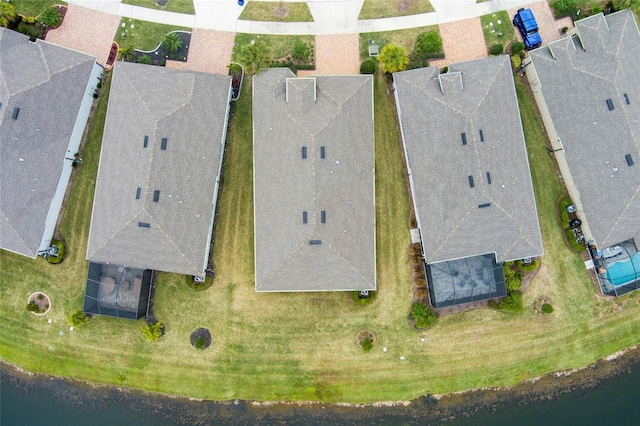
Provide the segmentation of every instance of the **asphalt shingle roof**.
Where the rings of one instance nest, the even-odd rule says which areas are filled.
[[[28,36],[0,27],[0,247],[30,257],[35,257],[43,236],[45,225],[67,156],[73,157],[74,153],[68,151],[73,131],[95,62],[94,57],[38,40],[35,44],[30,42]],[[19,108],[17,120],[12,118],[14,108]]]
[[[543,251],[533,190],[517,100],[508,55],[450,65],[448,74],[440,74],[437,67],[423,68],[394,74],[396,97],[404,139],[407,161],[411,175],[414,204],[419,219],[427,264],[495,252],[497,262],[542,255]]]
[[[114,67],[96,187],[87,257],[91,262],[112,263],[133,267],[193,275],[202,274],[206,266],[212,219],[215,209],[215,190],[224,140],[230,90],[230,77],[121,62]],[[162,149],[162,138],[166,138],[166,150]],[[148,135],[147,148],[143,143]],[[150,225],[143,228],[140,223]]]
[[[376,288],[375,251],[374,154],[373,121],[373,79],[369,76],[321,76],[297,79],[289,69],[269,69],[253,78],[255,240],[256,291],[303,291],[372,290]],[[305,211],[307,223],[303,223]]]
[[[575,25],[579,36],[563,38],[530,53],[543,93],[557,132],[563,146],[571,173],[580,194],[580,199],[592,233],[599,247],[607,247],[638,236],[640,231],[640,33],[632,12],[625,10],[605,16],[599,14],[577,21]],[[630,153],[635,165],[630,167],[624,157]],[[611,99],[614,109],[609,111],[606,99]],[[625,95],[630,100],[627,105]]]

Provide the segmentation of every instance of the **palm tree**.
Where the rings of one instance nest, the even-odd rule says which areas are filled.
[[[124,61],[130,62],[134,60],[135,59],[134,48],[131,44],[127,46],[121,47],[119,50],[119,57]]]
[[[173,53],[177,52],[182,46],[183,42],[181,37],[177,33],[173,32],[166,35],[163,39],[162,44],[168,52]]]
[[[381,50],[377,58],[380,63],[382,71],[386,73],[392,73],[404,70],[409,62],[409,58],[405,48],[392,44],[386,44]]]
[[[14,7],[11,3],[1,2],[0,5],[0,27],[8,27],[10,22],[13,22],[15,18],[15,12]]]
[[[268,45],[262,40],[257,40],[249,44],[242,46],[240,50],[240,57],[239,62],[243,64],[247,73],[252,74],[257,73],[262,69],[268,66],[271,55]]]

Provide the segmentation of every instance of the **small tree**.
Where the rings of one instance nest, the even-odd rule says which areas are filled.
[[[368,59],[361,63],[360,69],[360,73],[363,74],[374,74],[376,70],[376,63],[374,60]]]
[[[121,47],[119,50],[119,57],[124,61],[130,62],[134,60],[135,58],[134,48],[133,45],[126,45],[128,46]]]
[[[0,27],[8,27],[10,22],[14,22],[15,18],[15,10],[13,5],[5,2],[0,2]]]
[[[257,39],[253,43],[242,46],[239,53],[240,58],[239,62],[243,64],[247,73],[252,74],[258,73],[261,69],[266,68],[271,57],[271,53],[267,44],[263,40]]]
[[[292,50],[292,57],[297,60],[301,61],[305,61],[309,58],[310,50],[308,45],[302,41],[298,40],[295,44]]]
[[[382,71],[386,73],[392,73],[404,70],[409,62],[409,58],[405,48],[392,44],[387,44],[381,49],[380,53],[377,57],[377,59],[380,64]]]
[[[173,53],[177,52],[181,48],[183,44],[182,38],[175,32],[166,34],[162,40],[162,44],[168,52]]]
[[[28,311],[36,313],[40,313],[40,309],[38,305],[35,301],[31,300],[28,304],[26,308],[27,310]]]
[[[412,305],[411,312],[411,316],[415,322],[415,327],[419,329],[426,328],[432,326],[435,322],[437,318],[436,314],[424,303],[417,302]]]
[[[500,55],[504,52],[504,48],[502,44],[493,44],[489,50],[489,54],[492,56],[496,56]]]
[[[367,337],[365,338],[364,338],[361,344],[362,349],[366,352],[369,352],[373,347],[373,343],[371,338]]]
[[[143,55],[138,58],[137,62],[141,64],[147,64],[147,65],[151,64],[152,61],[150,56],[148,55]]]
[[[60,13],[56,7],[52,6],[44,10],[37,18],[40,23],[46,26],[51,28],[55,28],[59,26],[62,22],[62,18]]]
[[[68,325],[77,328],[85,324],[90,320],[90,316],[85,313],[80,309],[78,309],[68,317],[67,321]]]
[[[541,311],[546,314],[550,314],[553,313],[554,309],[552,305],[548,303],[544,303],[541,308]]]
[[[519,41],[515,41],[511,44],[510,49],[510,53],[514,55],[517,54],[518,54],[524,50],[524,43],[523,43]]]
[[[164,333],[165,328],[162,322],[159,321],[154,323],[144,323],[146,324],[140,328],[147,341],[157,341]]]
[[[417,40],[416,49],[416,53],[421,54],[434,53],[442,51],[442,40],[437,30],[436,30],[421,34],[420,34]]]

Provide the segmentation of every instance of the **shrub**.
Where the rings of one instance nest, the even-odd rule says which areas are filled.
[[[376,63],[374,60],[368,59],[361,63],[360,69],[360,73],[363,74],[374,74],[376,70]]]
[[[489,50],[489,54],[492,56],[497,56],[503,54],[504,50],[504,48],[502,44],[493,44]]]
[[[448,66],[444,66],[446,67],[443,67],[442,72],[443,74],[448,72]]]
[[[522,60],[519,54],[515,54],[511,56],[511,59],[512,65],[514,69],[518,69],[521,65],[522,64]]]
[[[144,323],[146,324],[140,328],[147,341],[157,341],[164,333],[164,324],[159,321],[153,324],[149,323]]]
[[[436,314],[424,303],[417,302],[412,305],[411,312],[411,316],[415,322],[415,327],[419,329],[426,328],[432,326],[435,322],[437,318]]]
[[[173,32],[165,35],[162,41],[162,45],[168,52],[173,53],[177,52],[181,48],[183,44],[182,38],[177,33]]]
[[[137,60],[138,63],[143,64],[147,64],[147,65],[151,64],[152,61],[150,56],[148,55],[141,55]]]
[[[557,17],[561,15],[571,14],[574,13],[577,7],[579,0],[558,0],[550,4],[555,11]]]
[[[523,263],[523,261],[519,259],[516,263],[519,270],[523,272],[528,272],[533,271],[537,269],[540,263],[541,262],[537,259],[533,259],[532,262],[528,263]]]
[[[548,303],[544,303],[541,308],[541,311],[546,314],[550,314],[553,313],[554,309],[552,305]]]
[[[61,24],[62,20],[61,14],[59,12],[56,7],[52,6],[44,10],[38,17],[38,21],[42,24],[48,27],[52,28],[56,28]]]
[[[499,303],[499,309],[505,312],[514,313],[520,313],[524,311],[524,308],[522,299],[522,295],[518,290],[513,292],[509,292],[507,296]]]
[[[27,35],[31,37],[36,37],[37,33],[34,27],[27,24],[23,22],[20,22],[17,27],[17,31],[23,34]]]
[[[206,340],[204,336],[200,336],[196,339],[195,346],[198,349],[205,349],[206,345]]]
[[[37,297],[38,300],[42,300],[44,299],[44,295],[42,294],[38,294]]]
[[[267,67],[271,59],[271,53],[269,45],[262,39],[256,39],[253,44],[247,44],[240,47],[239,54],[239,58],[238,62],[242,63],[247,73],[250,74],[258,73],[262,69]]]
[[[430,32],[419,34],[416,45],[416,53],[420,54],[427,53],[431,53],[440,52],[442,49],[442,40],[437,30],[430,31]]]
[[[300,61],[307,61],[310,54],[310,50],[308,46],[305,42],[298,40],[295,44],[293,48],[291,53],[293,58]]]
[[[369,352],[373,347],[373,343],[371,338],[367,337],[365,338],[364,338],[361,344],[362,349],[366,352]]]
[[[611,5],[614,10],[615,11],[619,11],[628,8],[635,8],[640,7],[640,1],[638,0],[613,0],[612,4]]]
[[[68,325],[77,328],[85,324],[90,320],[90,316],[85,313],[80,309],[78,309],[68,317],[67,322]]]
[[[417,288],[414,292],[414,297],[419,300],[426,300],[428,296],[428,292],[427,289],[423,288]]]
[[[27,310],[28,311],[36,313],[40,313],[40,309],[36,302],[32,300],[32,301],[29,302],[26,308]]]
[[[505,278],[505,282],[506,288],[508,293],[514,292],[519,290],[522,284],[523,274],[519,272],[512,269],[513,262],[508,262],[503,265],[503,269]]]
[[[26,23],[30,24],[34,24],[35,22],[35,17],[31,16],[30,16],[26,18],[22,21],[26,21]]]
[[[376,57],[381,66],[382,71],[389,74],[404,70],[409,62],[409,58],[406,49],[395,44],[389,43],[382,48],[379,55]]]
[[[523,43],[519,41],[516,41],[512,43],[510,47],[510,53],[516,55],[514,54],[518,54],[524,50],[524,43]]]
[[[569,219],[569,214],[567,211],[567,207],[572,204],[570,198],[564,198],[559,204],[559,214],[561,221],[562,226],[564,227],[568,227],[569,225],[570,217]]]

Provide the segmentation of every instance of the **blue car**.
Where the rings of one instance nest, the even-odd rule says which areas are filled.
[[[518,10],[513,20],[513,24],[519,31],[524,41],[525,48],[528,50],[536,48],[540,46],[542,42],[541,38],[538,32],[538,26],[532,10],[523,8]]]

